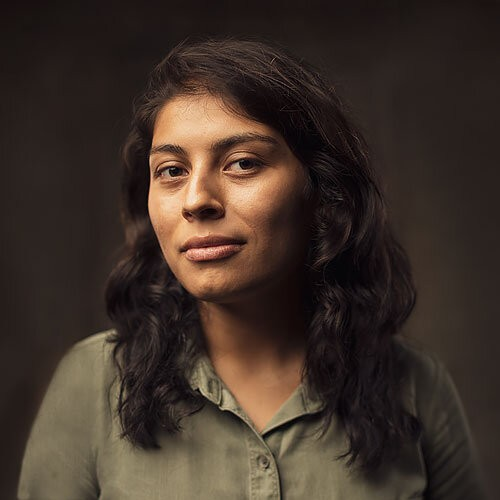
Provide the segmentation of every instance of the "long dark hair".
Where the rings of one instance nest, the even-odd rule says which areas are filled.
[[[187,383],[187,374],[202,346],[196,302],[180,284],[166,264],[149,219],[147,205],[149,182],[148,158],[155,119],[159,110],[173,96],[206,92],[221,97],[230,108],[279,131],[308,173],[310,193],[317,201],[306,265],[309,324],[304,372],[305,382],[324,402],[324,431],[334,415],[343,423],[350,445],[343,455],[349,465],[355,462],[367,470],[373,470],[394,455],[405,441],[416,439],[420,430],[419,421],[404,409],[400,389],[405,367],[398,362],[393,338],[414,307],[415,294],[407,257],[392,235],[387,220],[384,201],[373,172],[362,137],[350,122],[333,87],[308,65],[271,44],[245,40],[213,40],[180,44],[153,70],[146,90],[135,106],[132,127],[124,148],[123,211],[126,239],[124,256],[112,272],[106,292],[108,312],[116,328],[114,354],[120,373],[121,386],[118,408],[124,436],[143,448],[158,446],[154,435],[160,427],[168,432],[181,432],[181,420],[202,406],[202,399]]]

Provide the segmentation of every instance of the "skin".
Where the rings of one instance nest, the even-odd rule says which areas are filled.
[[[167,263],[181,284],[197,299],[208,352],[215,369],[260,431],[300,382],[304,356],[305,330],[302,301],[302,276],[312,207],[305,195],[306,176],[304,168],[278,132],[266,125],[243,117],[229,110],[219,98],[204,94],[193,96],[178,96],[167,102],[158,114],[155,124],[150,159],[149,215]],[[189,238],[215,234],[227,236],[243,241],[238,252],[226,258],[197,262],[190,260],[181,248]]]

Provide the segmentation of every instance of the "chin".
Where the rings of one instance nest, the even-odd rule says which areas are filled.
[[[239,300],[245,297],[254,287],[249,284],[237,283],[225,283],[214,281],[210,281],[195,283],[187,283],[183,284],[184,288],[194,297],[199,301],[224,304],[228,304]]]
[[[224,304],[228,304],[251,298],[267,290],[270,284],[276,281],[276,277],[269,273],[263,272],[258,273],[254,271],[252,266],[248,265],[246,269],[239,267],[236,269],[228,269],[227,264],[224,263],[224,267],[211,266],[204,269],[193,270],[192,268],[184,269],[179,269],[179,274],[174,273],[184,288],[196,299],[200,301]]]
[[[212,284],[208,284],[205,286],[185,287],[189,292],[193,296],[200,301],[217,302],[222,298],[226,296],[231,293]]]
[[[237,286],[231,284],[224,280],[217,279],[213,276],[197,277],[201,279],[193,279],[193,274],[186,279],[178,279],[186,290],[195,298],[202,301],[217,302],[226,299],[235,293]]]

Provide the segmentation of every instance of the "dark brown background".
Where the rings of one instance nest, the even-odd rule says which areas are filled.
[[[25,3],[2,12],[1,42],[1,179],[0,208],[2,243],[0,388],[2,443],[0,449],[0,498],[14,498],[21,456],[31,422],[53,370],[62,353],[77,340],[108,326],[101,293],[121,235],[118,219],[119,147],[127,129],[131,99],[140,91],[148,71],[172,45],[189,35],[210,34],[257,35],[275,39],[327,71],[349,102],[373,149],[376,160],[383,173],[396,232],[409,251],[419,291],[418,306],[406,330],[444,360],[459,387],[475,438],[491,494],[499,494],[500,396],[498,389],[500,342],[497,314],[500,244],[498,211],[500,108],[500,10],[498,2],[439,3],[405,2],[331,2],[328,8],[316,2],[204,2],[191,0],[143,4],[126,0],[99,6],[91,2]]]

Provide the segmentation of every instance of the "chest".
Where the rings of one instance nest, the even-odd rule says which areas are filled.
[[[417,446],[408,448],[394,465],[383,470],[377,477],[369,479],[352,473],[337,456],[345,450],[345,439],[342,432],[334,423],[322,438],[315,431],[321,423],[302,418],[294,419],[263,434],[259,433],[239,416],[230,411],[222,411],[214,405],[207,404],[202,411],[185,420],[183,432],[174,436],[160,435],[160,450],[142,450],[131,448],[129,444],[115,436],[101,450],[98,465],[102,500],[148,500],[152,499],[179,500],[247,499],[252,500],[301,500],[308,498],[319,500],[388,500],[422,498],[426,483],[425,472]]]

